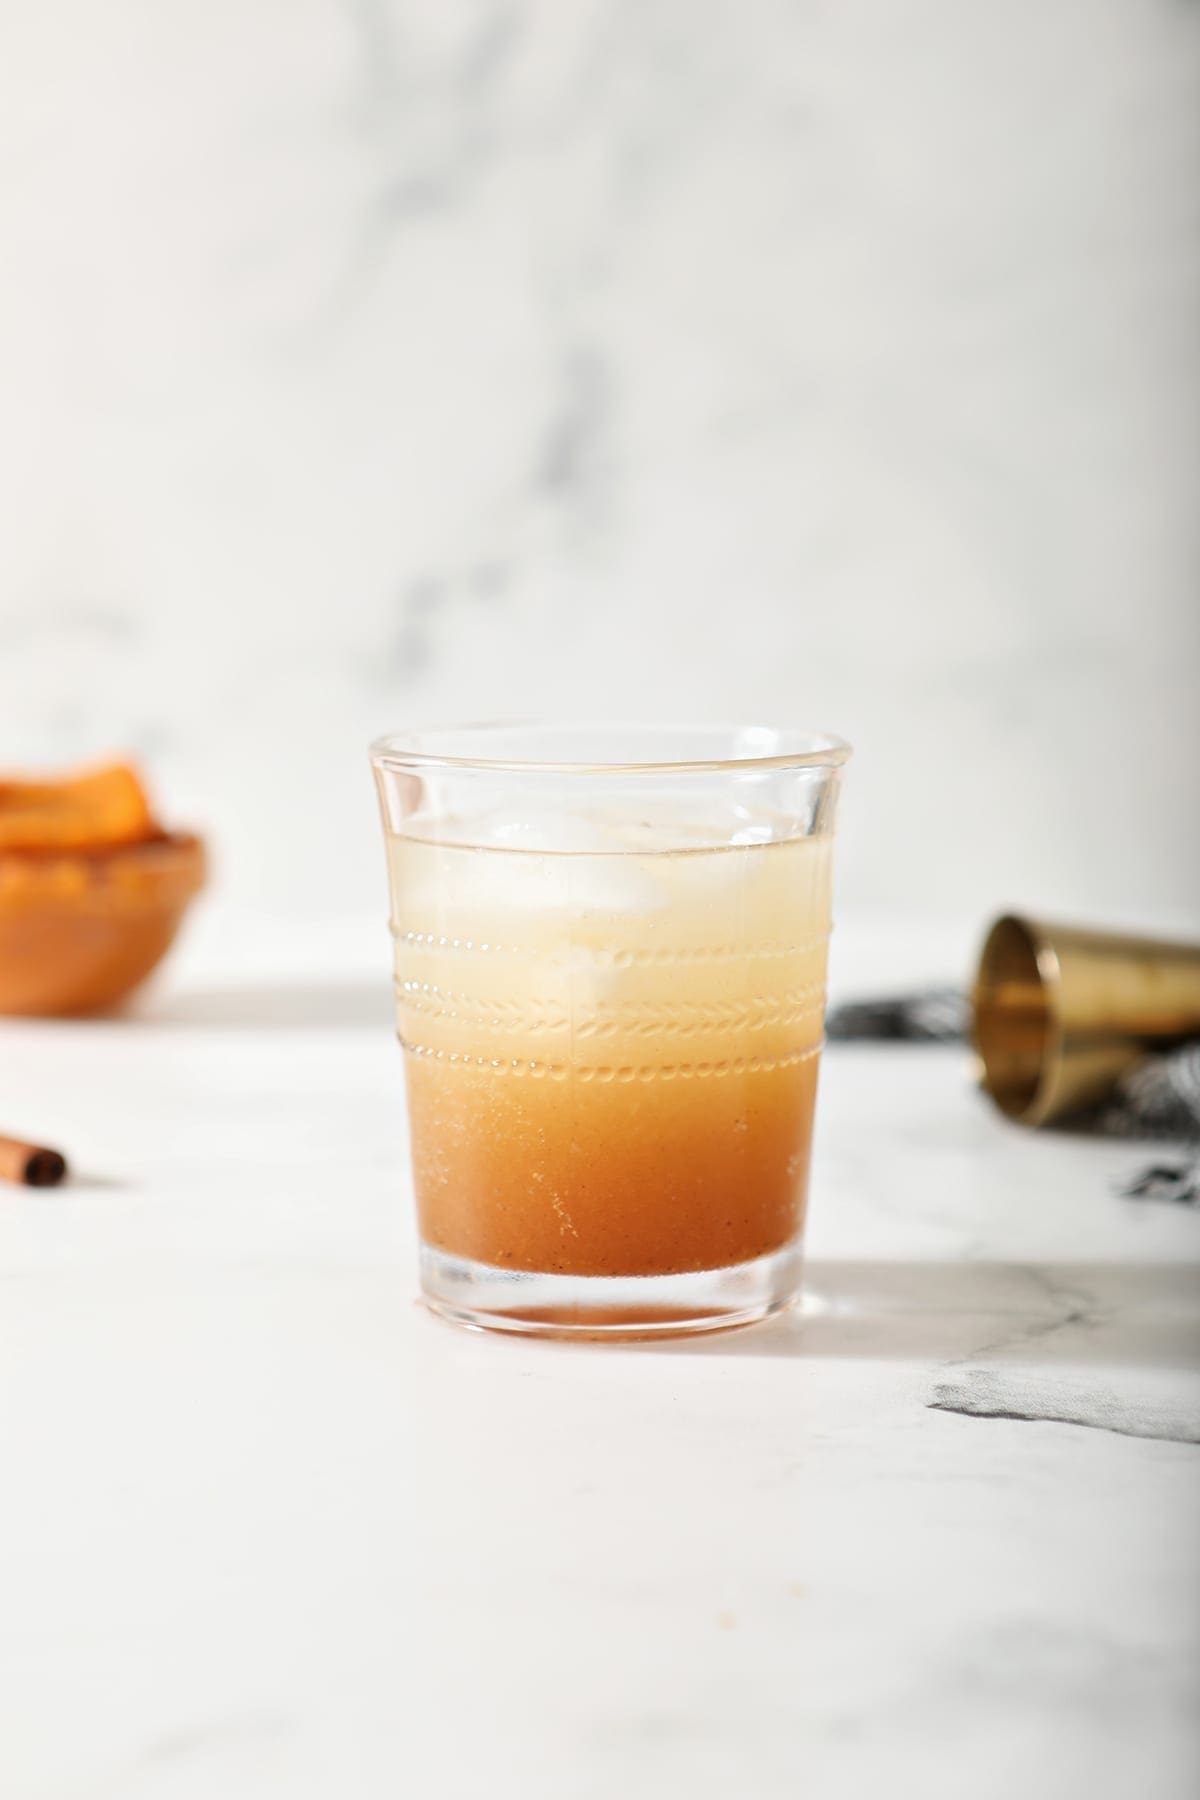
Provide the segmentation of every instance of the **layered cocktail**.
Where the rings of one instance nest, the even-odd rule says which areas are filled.
[[[823,1015],[834,797],[842,746],[791,734],[604,733],[587,761],[563,759],[563,733],[484,730],[387,741],[374,752],[387,832],[398,1028],[405,1055],[411,1147],[427,1299],[462,1321],[527,1330],[610,1333],[707,1328],[756,1318],[788,1302],[797,1287]]]

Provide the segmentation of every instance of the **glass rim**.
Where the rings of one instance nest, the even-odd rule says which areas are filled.
[[[498,719],[422,728],[382,735],[369,744],[371,763],[379,769],[439,769],[488,772],[501,774],[664,775],[842,767],[853,753],[849,742],[829,732],[753,725],[647,723],[636,721],[587,721],[569,724],[538,720]],[[731,756],[580,760],[553,757],[517,758],[487,754],[487,739],[514,732],[545,733],[547,737],[568,732],[626,733],[664,740],[688,735],[725,735],[731,739],[791,741],[792,746]],[[434,740],[478,740],[479,750],[469,754],[435,748]]]

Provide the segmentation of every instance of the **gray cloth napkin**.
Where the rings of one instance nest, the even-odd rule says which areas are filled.
[[[902,996],[847,1002],[830,1010],[826,1022],[826,1035],[830,1041],[899,1041],[952,1042],[966,1039],[970,1030],[971,1010],[968,996],[952,987],[934,987]]]
[[[1200,1143],[1200,1041],[1194,1041],[1161,1055],[1149,1055],[1122,1078],[1112,1100],[1079,1118],[1078,1127],[1113,1136],[1171,1141],[1184,1146]],[[832,1009],[825,1025],[831,1043],[852,1041],[946,1043],[965,1041],[970,1030],[970,1001],[961,990],[940,986],[900,996],[845,1003]],[[1145,1171],[1124,1191],[1144,1196],[1200,1201],[1200,1163],[1188,1158],[1178,1166],[1161,1165]]]

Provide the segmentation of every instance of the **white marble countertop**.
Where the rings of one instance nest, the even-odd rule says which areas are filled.
[[[1200,1221],[1190,1209],[1117,1198],[1113,1183],[1144,1160],[1137,1148],[1009,1129],[971,1091],[959,1051],[839,1047],[826,1056],[810,1236],[810,1296],[804,1314],[741,1334],[651,1347],[565,1346],[469,1336],[432,1320],[416,1305],[400,1085],[377,931],[265,939],[226,960],[185,959],[139,1023],[0,1025],[4,1123],[64,1145],[80,1169],[73,1188],[0,1197],[0,1789],[8,1800],[243,1800],[483,1795],[505,1800],[907,1794],[937,1800],[1182,1795],[1195,1791],[1200,1464],[1196,1326]]]

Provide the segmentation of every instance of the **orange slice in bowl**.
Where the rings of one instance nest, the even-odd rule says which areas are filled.
[[[126,763],[111,763],[56,781],[0,780],[0,851],[58,851],[74,849],[94,850],[146,841],[157,829],[145,792],[135,770]]]

